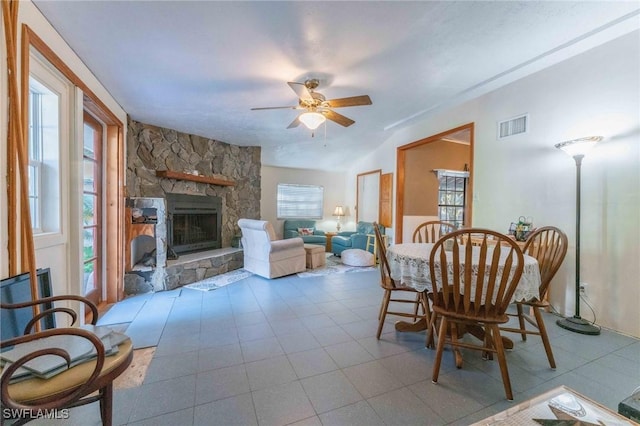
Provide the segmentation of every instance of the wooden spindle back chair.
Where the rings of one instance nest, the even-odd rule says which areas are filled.
[[[411,287],[405,286],[391,277],[391,272],[389,262],[387,256],[387,249],[377,224],[374,221],[374,228],[381,279],[380,284],[384,292],[384,294],[379,313],[379,324],[376,337],[380,339],[385,320],[387,315],[393,315],[408,318],[412,318],[415,322],[423,320],[428,325],[430,321],[430,311],[425,292],[419,292]],[[391,302],[413,305],[413,312],[397,311],[389,311],[389,306]],[[393,298],[392,294],[399,292],[416,294],[416,297],[411,299],[399,298]],[[420,307],[422,310],[423,314],[418,314]]]
[[[551,368],[555,369],[556,365],[541,310],[549,307],[547,299],[550,283],[560,267],[566,255],[568,247],[568,239],[565,233],[558,228],[551,226],[546,226],[537,229],[529,235],[523,250],[526,255],[536,258],[540,269],[541,283],[539,288],[540,298],[516,303],[517,313],[512,315],[518,317],[519,328],[502,327],[501,330],[521,334],[522,340],[526,340],[527,334],[540,335],[542,340],[549,363]],[[534,317],[526,314],[524,307],[530,307]],[[534,326],[534,331],[525,327],[526,322]]]
[[[433,370],[432,382],[437,383],[444,345],[448,343],[455,349],[462,347],[497,354],[507,399],[512,400],[513,396],[508,372],[503,344],[498,325],[508,322],[506,311],[522,274],[524,265],[523,254],[517,243],[507,236],[494,231],[477,228],[469,228],[449,233],[436,242],[430,255],[430,276],[433,290],[432,301],[432,323],[440,321],[438,336],[437,352]],[[464,329],[472,326],[484,328],[484,340],[478,345],[457,339]],[[462,245],[460,241],[470,241],[472,235],[480,240],[479,245],[474,246],[470,244]]]
[[[428,221],[419,225],[415,230],[412,237],[412,241],[415,243],[434,243],[444,235],[456,230],[456,226],[451,223],[443,221]]]

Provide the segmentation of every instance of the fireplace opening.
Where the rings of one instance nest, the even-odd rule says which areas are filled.
[[[170,194],[166,196],[167,206],[167,242],[169,247],[178,254],[211,249],[221,248],[221,239],[222,203],[220,197],[192,195],[184,194]]]

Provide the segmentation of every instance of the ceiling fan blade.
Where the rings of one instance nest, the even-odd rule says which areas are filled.
[[[290,82],[286,83],[288,84],[301,100],[303,100],[312,101],[313,99],[308,89],[305,85],[304,83]]]
[[[347,117],[337,113],[328,109],[325,110],[321,113],[328,119],[337,123],[345,127],[347,127],[355,123],[355,121]]]
[[[334,108],[341,107],[345,107],[365,105],[371,105],[372,101],[368,95],[360,95],[362,96],[357,96],[327,100],[325,101],[328,107]]]
[[[282,106],[280,107],[263,107],[251,108],[251,110],[261,110],[280,109],[297,109],[300,107],[298,106]]]
[[[287,128],[288,129],[294,128],[299,126],[300,124],[300,122],[297,116],[289,125]]]

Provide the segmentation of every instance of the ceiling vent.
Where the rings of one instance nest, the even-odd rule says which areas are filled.
[[[498,139],[502,139],[511,136],[525,133],[528,131],[529,121],[529,114],[524,114],[504,121],[498,122]]]

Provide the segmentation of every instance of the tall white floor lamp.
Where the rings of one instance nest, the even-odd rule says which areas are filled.
[[[580,316],[580,218],[581,200],[580,196],[581,172],[581,164],[582,160],[585,156],[597,143],[603,139],[601,136],[592,136],[559,143],[554,146],[562,150],[574,158],[576,165],[576,239],[575,272],[575,313],[573,317],[568,317],[557,321],[558,326],[577,333],[589,335],[600,335],[600,328],[594,325]]]

